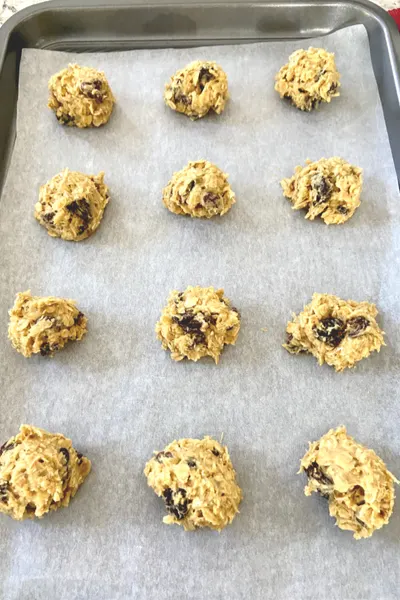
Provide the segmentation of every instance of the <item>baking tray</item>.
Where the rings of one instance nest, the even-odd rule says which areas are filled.
[[[381,8],[366,0],[307,1],[251,2],[244,0],[240,2],[178,2],[162,1],[145,3],[133,0],[122,0],[110,3],[93,0],[70,2],[63,0],[54,0],[26,8],[10,18],[0,30],[0,193],[3,185],[14,140],[19,68],[22,49],[29,48],[90,52],[151,48],[244,43],[285,39],[305,39],[322,35],[356,24],[363,24],[368,33],[372,61],[381,99],[398,179],[400,182],[400,37],[393,19]]]
[[[230,42],[247,42],[269,39],[276,39],[276,32],[268,31],[268,27],[275,23],[281,37],[292,38],[318,35],[332,31],[332,27],[323,27],[324,19],[315,24],[313,9],[315,5],[301,6],[305,10],[302,19],[298,19],[291,3],[285,5],[281,23],[276,17],[272,5],[251,4],[251,11],[242,4],[230,5],[227,12],[227,6],[197,5],[193,9],[196,13],[196,19],[190,28],[187,19],[191,12],[186,8],[168,7],[159,5],[151,11],[148,7],[140,7],[141,12],[135,13],[135,6],[123,8],[124,14],[118,18],[118,10],[114,7],[113,11],[90,7],[72,9],[73,13],[45,4],[37,14],[38,6],[33,9],[36,35],[31,40],[30,45],[35,47],[62,50],[78,50],[97,51],[103,49],[111,50],[155,46],[188,46]],[[57,514],[57,523],[53,524],[51,519],[40,522],[40,528],[35,526],[18,533],[19,523],[7,523],[7,527],[15,527],[14,534],[7,539],[0,550],[4,553],[8,584],[3,598],[61,598],[59,590],[63,589],[62,597],[71,600],[91,597],[104,598],[155,598],[155,586],[159,585],[159,598],[227,598],[220,587],[217,594],[208,586],[208,581],[193,577],[186,582],[189,594],[185,594],[179,586],[175,593],[171,594],[171,580],[162,578],[163,570],[158,571],[157,563],[153,558],[153,544],[143,543],[147,538],[129,538],[130,545],[121,546],[121,551],[117,558],[121,564],[121,581],[117,577],[110,581],[107,576],[107,554],[104,550],[108,543],[107,520],[115,524],[116,516],[107,511],[102,514],[100,520],[93,516],[94,512],[88,511],[84,530],[89,540],[94,538],[100,542],[98,552],[93,552],[93,563],[82,562],[82,567],[75,565],[75,569],[67,576],[65,569],[60,569],[60,578],[48,578],[49,570],[57,571],[57,565],[63,564],[59,547],[52,552],[48,552],[44,538],[48,536],[50,529],[55,537],[59,531],[70,531],[70,542],[66,551],[85,556],[85,549],[79,547],[79,538],[74,537],[79,514],[75,513],[73,520],[68,510],[63,513]],[[152,524],[147,505],[133,501],[127,503],[127,511],[123,514],[118,513],[118,530],[123,534],[125,528],[123,524],[128,519],[143,519],[156,533],[159,546],[167,548],[172,555],[171,560],[176,564],[183,560],[187,566],[181,570],[187,573],[191,562],[204,561],[206,574],[217,576],[220,565],[214,558],[220,556],[225,547],[227,558],[223,565],[231,565],[232,572],[221,570],[221,579],[232,580],[238,591],[229,597],[239,598],[247,597],[247,592],[254,597],[272,597],[270,591],[285,585],[286,594],[280,598],[299,598],[312,597],[299,594],[298,579],[302,579],[302,574],[292,561],[292,550],[304,540],[304,531],[301,521],[295,518],[298,513],[285,515],[289,532],[294,533],[290,543],[281,544],[282,533],[279,528],[280,522],[271,522],[271,538],[264,539],[264,553],[272,553],[277,559],[277,567],[264,569],[263,553],[258,553],[258,568],[254,570],[254,580],[249,588],[249,565],[248,560],[249,538],[242,535],[237,537],[219,536],[208,537],[201,532],[195,537],[181,535],[180,531],[164,529],[161,523],[162,510],[150,490],[145,490],[150,505],[156,507],[158,520]],[[268,487],[261,487],[258,492],[246,484],[245,466],[251,472],[257,458],[257,451],[253,453],[239,444],[233,444],[228,431],[227,442],[232,452],[239,458],[242,452],[243,457],[233,464],[243,465],[238,473],[240,482],[247,496],[255,506],[260,506],[264,496],[281,501],[285,497],[284,480],[280,475],[279,469],[275,473],[272,460],[268,466],[268,454],[266,458]],[[25,12],[26,18],[9,25],[9,41],[14,36],[17,47],[7,55],[11,56],[9,67],[14,79],[9,80],[12,85],[2,87],[16,99],[16,87],[21,49],[27,45],[28,31],[24,35],[20,32],[32,22],[32,8]],[[314,502],[315,517],[317,521],[315,528],[318,532],[318,543],[330,550],[336,565],[340,563],[339,558],[343,552],[343,545],[355,544],[352,540],[343,537],[337,540],[334,536],[323,536],[323,527],[328,527],[326,509]],[[88,501],[93,508],[99,504],[93,489],[98,489],[104,469],[99,468],[100,463],[96,458],[100,452],[93,447],[88,455],[93,457],[94,471],[91,476],[94,487],[82,489],[80,494],[87,493]],[[394,522],[382,538],[377,537],[374,552],[379,556],[379,551],[385,544],[390,546],[394,556],[398,551],[398,537]],[[338,581],[343,585],[331,595],[322,593],[316,588],[314,597],[337,598],[344,600],[346,591],[346,578],[352,578],[352,574],[343,569],[342,578]],[[20,543],[25,535],[30,536],[34,550],[32,558],[13,551],[13,545]],[[337,23],[336,30],[346,24],[357,24],[359,20],[343,19],[339,9],[325,4],[325,9],[331,12],[331,20]],[[389,58],[394,56],[394,46],[384,21],[381,30],[378,25],[372,32],[383,31],[382,38],[386,54]],[[231,419],[240,425],[247,419],[245,406],[234,406]],[[156,433],[154,437],[154,447],[160,447],[159,422],[157,422],[158,406],[154,403],[154,420],[150,425]],[[115,490],[105,489],[108,495],[115,493],[128,494],[135,489],[124,481],[121,487],[116,481]],[[352,551],[361,563],[357,572],[363,570],[365,558],[364,546],[353,546]],[[392,581],[385,585],[385,591],[394,590],[391,597],[395,599],[398,588],[398,576],[393,569]],[[141,552],[143,559],[143,574],[137,574],[129,566]],[[398,96],[392,96],[393,118],[388,127],[390,132],[398,119]],[[395,89],[398,75],[397,68],[393,62],[393,66],[385,72]],[[282,561],[293,566],[293,577],[288,577],[289,581],[285,581],[286,571],[283,575],[279,565]],[[114,430],[119,426],[119,420],[111,410],[109,423]],[[33,567],[33,576],[28,582],[23,576],[25,567]],[[332,394],[332,388],[321,388],[322,402]],[[370,597],[364,585],[358,596],[353,595],[351,599]],[[187,427],[188,435],[200,435],[199,431],[191,425]],[[97,22],[97,32],[88,29],[83,23],[89,25],[90,21]],[[12,148],[13,130],[10,126],[8,130],[9,149]],[[130,456],[126,466],[127,473],[135,461],[135,456]],[[243,395],[251,399],[252,389],[243,387]],[[319,531],[317,524],[323,509],[324,521]],[[309,23],[307,31],[299,29],[302,20]],[[56,428],[69,434],[71,428],[61,425]],[[196,380],[194,377],[194,389],[187,394],[196,398]],[[9,125],[13,123],[15,104],[9,116]],[[43,405],[47,406],[49,399],[44,389]],[[94,577],[104,570],[104,578],[96,581]],[[192,415],[191,411],[184,411],[189,424]],[[257,537],[257,531],[252,527],[248,535]],[[135,406],[135,424],[141,418]],[[310,572],[319,567],[310,561]],[[174,540],[174,544],[162,544],[165,539]],[[96,245],[96,255],[101,256],[101,247]],[[31,420],[40,425],[46,426],[48,422]],[[168,29],[175,30],[174,34],[168,39]],[[95,527],[100,535],[96,537],[91,534]],[[77,388],[73,400],[81,398]],[[87,426],[93,431],[96,426],[95,422]],[[347,4],[341,4],[341,10],[347,10]],[[307,543],[304,543],[304,553],[307,557]],[[217,415],[218,405],[216,405],[212,414]],[[128,29],[137,30],[135,34],[129,34]],[[230,535],[235,536],[235,529],[231,528]],[[9,150],[3,154],[6,160],[9,154]],[[241,22],[241,25],[235,25],[230,21]],[[277,408],[285,413],[285,406]],[[160,297],[160,308],[165,299]],[[180,22],[183,12],[186,20]],[[81,297],[71,291],[72,297]],[[203,543],[205,547],[205,552],[200,551]],[[112,34],[104,33],[108,27]],[[80,252],[81,246],[72,248]],[[383,402],[383,410],[387,410],[387,405]],[[122,454],[122,459],[126,461],[128,457]],[[158,14],[157,26],[153,25]],[[168,362],[168,369],[175,367]],[[15,590],[11,597],[11,591],[14,584]],[[267,7],[269,15],[262,11]],[[290,14],[290,22],[285,22]],[[360,435],[362,441],[368,439]],[[201,433],[209,431],[202,428]],[[132,515],[131,505],[135,508]],[[306,13],[313,16],[308,19]],[[289,33],[292,27],[297,29]],[[243,563],[243,572],[239,567]],[[301,439],[304,446],[306,439]],[[118,26],[121,32],[117,35]],[[247,514],[244,508],[243,517]],[[392,53],[386,48],[392,48]],[[68,371],[67,364],[64,373]],[[367,5],[363,4],[363,11]],[[221,28],[217,27],[221,21]],[[149,21],[152,25],[146,25]],[[329,523],[331,530],[333,525]]]

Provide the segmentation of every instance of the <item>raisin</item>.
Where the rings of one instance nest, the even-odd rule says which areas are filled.
[[[188,461],[187,459],[187,463],[189,467],[192,467],[190,468],[196,467],[196,463],[197,464],[193,459],[189,459]]]
[[[204,333],[200,331],[201,332],[196,333],[193,339],[192,346],[193,347],[196,345],[201,345],[206,343],[206,337]]]
[[[320,466],[316,462],[312,462],[305,470],[306,473],[309,479],[313,479],[322,485],[326,485],[328,486],[333,484],[333,481],[325,474],[323,472]]]
[[[187,333],[197,332],[201,332],[202,323],[199,322],[196,318],[196,316],[189,312],[188,312],[180,317],[174,316],[173,315],[172,320],[176,323]]]
[[[313,199],[313,204],[316,205],[324,203],[328,201],[332,193],[332,185],[329,180],[320,174],[318,174],[313,177],[311,184],[313,190],[316,191],[316,196],[314,200]]]
[[[214,449],[213,447],[212,452],[216,457],[220,456],[220,452],[215,448]]]
[[[205,322],[210,324],[215,325],[217,321],[216,317],[212,315],[205,315],[204,318]]]
[[[102,92],[101,94],[102,81],[98,79],[92,81],[86,82],[82,82],[80,88],[84,96],[89,97],[87,98],[95,99],[97,103],[102,103],[104,98]]]
[[[198,82],[201,93],[203,91],[206,84],[206,83],[215,78],[213,74],[211,73],[207,67],[201,67],[200,71],[199,72]]]
[[[157,462],[162,463],[162,458],[172,458],[173,456],[173,454],[171,452],[167,451],[168,452],[162,451],[160,452],[158,452],[155,458],[156,458]]]
[[[209,204],[213,206],[215,206],[218,204],[219,196],[211,192],[208,192],[203,196],[203,200],[205,204]]]
[[[167,488],[163,491],[163,495],[167,510],[171,514],[172,514],[179,520],[183,519],[187,513],[189,509],[188,504],[190,503],[186,497],[186,490],[182,488],[178,488],[174,493],[171,488]]]
[[[0,485],[0,502],[2,502],[6,503],[8,498],[8,482],[1,482]]]
[[[341,214],[346,215],[349,213],[349,209],[344,205],[339,205],[336,210]]]
[[[72,201],[72,202],[66,205],[66,209],[71,213],[79,218],[82,222],[82,224],[79,228],[78,233],[82,234],[87,228],[91,219],[90,203],[86,199],[82,198],[82,199]]]
[[[230,306],[230,310],[236,313],[237,313],[238,316],[240,319],[241,315],[239,311],[236,307],[232,306],[231,308]]]
[[[307,93],[306,90],[302,88],[298,88],[298,91],[301,93]]]
[[[354,317],[348,320],[347,325],[347,333],[349,337],[354,338],[359,336],[363,334],[370,324],[370,321],[364,317],[358,316],[359,317]]]
[[[49,343],[43,343],[40,348],[40,352],[41,356],[47,356],[51,354],[52,350]]]
[[[191,104],[191,97],[187,96],[183,94],[179,91],[178,91],[174,93],[174,102],[177,103],[175,104],[180,103],[186,106]]]
[[[77,464],[80,465],[82,464],[83,454],[79,452],[77,452],[77,457],[78,459]]]
[[[195,185],[195,181],[192,180],[187,186],[187,189],[189,193],[192,189],[193,189]]]
[[[9,445],[6,441],[0,448],[0,456],[5,452],[10,450],[14,448],[16,444],[14,443],[10,443]]]
[[[315,336],[318,340],[323,342],[330,346],[334,347],[338,346],[344,337],[346,332],[345,323],[340,319],[331,317],[329,318],[322,319],[318,325],[314,326],[313,331]]]
[[[65,114],[61,114],[63,115],[56,115],[56,117],[60,124],[65,125],[76,122],[73,116]]]
[[[76,325],[80,325],[82,321],[83,317],[84,319],[84,314],[81,312],[79,312],[77,316],[74,319],[74,324]]]
[[[55,214],[55,212],[48,212],[50,213],[46,213],[42,216],[43,220],[49,222],[49,223],[52,222],[53,218]]]
[[[68,464],[70,459],[70,454],[67,448],[63,447],[59,449],[59,453],[60,451],[63,455],[66,461],[66,464]]]

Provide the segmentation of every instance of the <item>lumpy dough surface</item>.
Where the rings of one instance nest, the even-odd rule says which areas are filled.
[[[300,49],[291,54],[288,63],[282,67],[276,76],[275,90],[280,94],[281,98],[287,98],[298,108],[304,111],[310,111],[315,108],[322,102],[330,102],[332,98],[339,95],[340,77],[335,64],[334,55],[321,48],[310,47],[308,50]]]
[[[68,241],[81,241],[94,233],[102,220],[105,208],[109,201],[108,188],[104,183],[104,173],[100,172],[97,176],[84,174],[66,169],[55,176],[40,188],[39,199],[35,206],[35,217],[41,225],[45,227],[49,235],[53,237],[59,237]]]
[[[293,320],[287,324],[287,341],[284,347],[292,354],[307,352],[316,357],[320,365],[326,363],[334,367],[336,371],[342,371],[346,368],[352,368],[359,361],[369,356],[372,351],[379,351],[384,342],[383,333],[375,319],[378,313],[375,305],[368,302],[345,301],[333,295],[315,293],[310,304],[306,305],[299,315],[293,315]]]
[[[163,191],[163,203],[172,213],[209,218],[218,215],[225,215],[235,202],[235,195],[228,184],[227,174],[222,172],[218,167],[207,161],[190,162],[190,163],[180,171],[175,173]]]
[[[230,301],[225,297],[222,289],[216,290],[212,287],[205,288],[189,286],[184,292],[172,291],[159,321],[156,326],[157,337],[161,340],[164,349],[169,349],[173,360],[179,361],[185,358],[196,361],[205,356],[211,356],[217,364],[225,344],[235,344],[240,327],[240,315],[236,308],[232,307]]]
[[[53,434],[38,428],[28,425],[22,425],[18,434],[7,441],[0,449],[0,512],[10,516],[18,521],[28,518],[41,517],[50,511],[68,505],[92,468],[89,460],[73,448],[71,440],[60,434]]]
[[[51,356],[57,351],[62,349],[69,340],[80,340],[87,331],[87,319],[83,313],[78,310],[74,301],[62,298],[52,297],[38,297],[32,296],[29,291],[18,293],[13,308],[9,311],[10,319],[8,333],[13,346],[19,352],[28,358],[35,354],[39,353],[43,356]]]
[[[206,435],[205,439],[182,439],[171,442],[162,452],[156,452],[154,457],[147,463],[144,471],[149,485],[164,500],[168,514],[163,520],[167,524],[175,523],[183,526],[188,531],[203,527],[207,527],[219,531],[232,522],[238,510],[243,495],[236,481],[236,475],[229,456],[227,448]]]
[[[392,513],[394,502],[394,483],[396,479],[387,469],[385,464],[373,451],[356,442],[346,431],[346,427],[342,426],[336,429],[332,429],[317,442],[311,443],[308,451],[301,461],[300,472],[305,472],[309,478],[304,492],[308,496],[317,491],[329,500],[329,514],[336,519],[336,523],[341,529],[353,531],[355,540],[370,537],[374,531],[387,524]]]
[[[221,67],[214,62],[209,62],[195,61],[175,73],[165,87],[164,99],[167,105],[174,110],[188,116],[193,120],[203,117],[211,110],[218,114],[223,112],[228,96],[228,83],[226,74]]]
[[[104,73],[89,67],[82,67],[76,64],[71,64],[66,68],[52,76],[49,81],[49,87],[50,95],[48,103],[49,108],[54,111],[59,122],[64,125],[73,126],[84,128],[93,126],[97,127],[107,123],[111,115],[115,101],[114,97]]]
[[[306,209],[305,219],[313,220],[318,216],[323,219],[326,224],[341,224],[351,218],[360,204],[360,198],[362,187],[362,168],[353,166],[341,158],[334,157],[327,159],[323,158],[315,162],[308,161],[305,167],[297,166],[294,175],[281,181],[283,193],[291,202],[293,210]]]

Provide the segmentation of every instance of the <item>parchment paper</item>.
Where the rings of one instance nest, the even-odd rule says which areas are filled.
[[[0,520],[1,597],[7,599],[266,599],[395,599],[399,592],[400,511],[398,502],[389,525],[368,540],[359,542],[334,526],[324,499],[302,495],[306,477],[295,475],[308,443],[342,422],[356,439],[375,449],[396,475],[400,476],[399,385],[400,315],[399,273],[400,207],[397,183],[364,28],[354,27],[317,40],[213,48],[140,51],[83,56],[26,49],[21,63],[17,140],[0,208],[1,440],[16,433],[21,421],[66,434],[93,461],[93,471],[70,506],[39,521],[19,523],[3,516]],[[182,528],[163,525],[164,506],[148,486],[141,470],[152,453],[176,437],[222,436],[228,446],[244,496],[240,514],[222,534],[209,531],[185,533]],[[338,374],[309,356],[291,356],[281,347],[288,318],[309,302],[314,291],[377,302],[388,345],[352,371]],[[173,363],[156,338],[153,329],[170,291],[191,284],[220,286],[242,313],[242,327],[236,347],[227,347],[218,367],[211,361]],[[365,180],[361,206],[349,223],[337,227],[306,221],[283,196],[278,182],[306,160],[337,155],[363,168]],[[67,166],[91,174],[104,169],[112,197],[99,231],[90,239],[77,244],[51,238],[32,216],[40,185]],[[30,288],[36,294],[72,297],[89,317],[89,332],[82,343],[71,344],[51,361],[38,357],[27,360],[13,350],[7,338],[8,311],[17,292]],[[73,61],[104,69],[118,102],[109,125],[96,131],[62,128],[46,107],[48,78]],[[342,96],[313,114],[303,114],[279,99],[273,88],[274,75],[294,49],[314,44],[335,52],[342,79]],[[225,217],[207,221],[174,216],[162,206],[161,191],[174,171],[199,158],[206,158],[227,171],[238,202]],[[163,106],[163,85],[176,69],[197,58],[217,60],[228,73],[231,98],[223,115],[193,122]]]

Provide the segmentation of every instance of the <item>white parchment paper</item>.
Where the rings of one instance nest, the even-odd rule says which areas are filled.
[[[367,36],[360,26],[309,42],[270,43],[242,46],[79,55],[37,50],[24,50],[21,66],[17,140],[0,207],[0,294],[1,440],[16,433],[21,421],[66,434],[93,461],[93,471],[70,506],[36,522],[17,523],[3,516],[0,520],[0,596],[5,599],[266,599],[398,599],[400,580],[400,510],[397,504],[390,524],[369,540],[357,542],[334,526],[323,498],[303,496],[304,477],[295,474],[308,442],[343,422],[355,438],[376,450],[395,474],[400,475],[399,385],[400,317],[399,270],[400,236],[400,199],[378,92],[372,69]],[[191,533],[161,524],[164,508],[141,473],[148,457],[176,437],[220,436],[223,432],[244,494],[240,515],[220,534],[208,531]],[[352,371],[338,374],[309,356],[291,356],[281,347],[287,320],[307,303],[315,291],[377,302],[388,345]],[[242,313],[242,326],[236,347],[227,347],[217,368],[212,361],[174,363],[155,338],[154,326],[171,289],[184,289],[188,284],[221,287]],[[306,160],[337,155],[363,168],[365,180],[361,206],[348,224],[336,227],[307,221],[283,198],[278,181]],[[90,240],[75,244],[49,237],[32,216],[40,185],[66,166],[92,174],[104,169],[112,197],[99,230]],[[13,350],[7,338],[8,311],[17,292],[30,288],[33,294],[72,297],[89,319],[89,333],[81,343],[71,344],[51,360],[38,357],[27,360]],[[118,102],[109,125],[96,131],[61,127],[46,106],[48,78],[73,61],[104,69]],[[273,89],[274,75],[294,49],[312,44],[334,51],[342,79],[342,95],[313,114],[303,114],[279,99]],[[205,221],[172,215],[162,206],[161,191],[174,171],[199,158],[206,158],[227,172],[238,202],[224,218]],[[194,122],[166,108],[162,96],[164,83],[181,65],[198,58],[217,60],[228,73],[231,98],[223,115]]]

